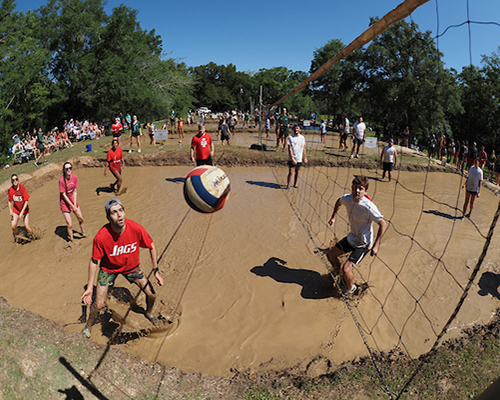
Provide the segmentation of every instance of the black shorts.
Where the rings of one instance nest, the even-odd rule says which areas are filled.
[[[357,265],[361,262],[364,257],[370,250],[368,247],[354,247],[350,245],[346,236],[335,245],[344,253],[351,253],[347,259]]]
[[[198,159],[196,160],[196,164],[197,166],[208,165],[213,165],[213,162],[211,157],[206,158],[208,159]]]
[[[387,162],[383,162],[383,171],[386,172],[391,172],[393,169],[393,163]]]
[[[297,164],[292,164],[294,163],[290,160],[289,159],[288,164],[289,168],[300,168],[302,166],[302,162],[298,162]]]
[[[132,137],[136,137],[140,136],[140,133],[136,133],[132,132],[131,135]]]
[[[120,133],[117,134],[113,133],[113,138],[120,138],[122,134]]]
[[[477,196],[478,194],[478,192],[474,191],[465,190],[472,196]]]

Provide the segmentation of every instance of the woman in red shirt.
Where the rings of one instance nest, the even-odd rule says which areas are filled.
[[[19,183],[19,177],[14,173],[11,177],[11,181],[12,185],[9,189],[8,194],[9,206],[9,210],[11,218],[11,224],[15,241],[18,234],[17,224],[20,218],[24,219],[24,225],[29,237],[32,237],[32,231],[29,224],[29,211],[28,200],[30,196],[24,186]]]
[[[121,147],[118,146],[118,140],[114,138],[112,141],[112,148],[108,151],[107,156],[107,164],[105,164],[104,175],[106,177],[108,167],[109,165],[109,169],[115,177],[116,181],[111,184],[111,188],[117,193],[119,193],[123,180],[121,174],[122,168],[125,164],[123,158],[123,153]]]
[[[82,237],[86,237],[84,226],[84,222],[82,213],[77,201],[77,197],[78,179],[76,175],[72,173],[72,165],[69,161],[63,164],[63,174],[59,180],[60,202],[60,206],[67,225],[68,235],[69,240],[73,242],[73,230],[71,212],[74,212],[79,222]]]
[[[122,134],[123,130],[123,126],[121,123],[119,118],[115,118],[115,124],[112,124],[112,128],[111,126],[113,137],[118,140],[118,146],[120,143],[120,138]]]

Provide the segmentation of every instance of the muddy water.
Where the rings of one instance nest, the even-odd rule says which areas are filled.
[[[108,303],[115,313],[114,320],[125,319],[120,346],[126,351],[188,371],[196,371],[218,376],[230,376],[232,369],[251,369],[280,368],[310,361],[314,356],[323,355],[336,363],[368,354],[347,307],[333,294],[326,268],[289,204],[293,203],[301,211],[318,247],[326,247],[332,238],[344,236],[348,225],[340,218],[334,230],[325,226],[331,211],[325,200],[333,204],[357,171],[346,169],[304,169],[300,187],[284,193],[277,185],[275,176],[270,168],[226,168],[232,187],[232,194],[224,209],[214,215],[201,215],[189,210],[182,197],[182,180],[191,167],[129,167],[124,172],[126,191],[122,198],[128,217],[141,223],[151,234],[161,255],[160,269],[165,279],[164,287],[157,289],[158,298],[155,311],[175,321],[167,329],[154,331],[147,337],[136,339],[135,332],[149,331],[152,325],[138,312],[128,312],[127,296],[138,292],[121,277],[117,278],[117,290]],[[374,172],[369,192],[390,224],[377,258],[366,258],[356,271],[356,280],[368,282],[371,287],[360,300],[353,302],[353,311],[370,346],[378,351],[400,347],[413,357],[428,350],[453,310],[485,242],[478,233],[486,234],[499,200],[484,189],[470,221],[456,220],[455,211],[439,203],[463,204],[459,175],[433,173],[429,175],[405,172],[395,174],[402,185],[378,181]],[[98,169],[78,169],[80,202],[90,238],[79,239],[71,246],[66,242],[64,220],[59,208],[57,181],[49,182],[30,194],[31,223],[45,232],[43,239],[24,245],[15,245],[11,240],[8,210],[1,211],[0,243],[2,250],[0,293],[13,305],[31,310],[64,326],[68,332],[82,329],[80,296],[86,281],[93,234],[105,223],[104,203],[112,194],[97,190],[110,184]],[[499,301],[475,284],[447,337],[458,334],[460,328],[475,322],[487,322]],[[496,238],[476,281],[498,273],[499,242]],[[93,327],[92,340],[106,344],[106,327],[114,324],[104,319]],[[142,251],[142,265],[145,272],[150,272],[149,253]],[[285,169],[276,171],[280,182],[284,177]],[[144,306],[144,299],[139,295],[139,304]]]

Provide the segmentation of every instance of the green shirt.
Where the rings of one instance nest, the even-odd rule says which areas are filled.
[[[140,134],[141,132],[140,130],[141,126],[139,121],[133,121],[132,124],[132,133],[136,134]]]
[[[288,133],[289,117],[288,115],[281,115],[279,119],[279,124],[283,127],[280,129],[286,133]]]

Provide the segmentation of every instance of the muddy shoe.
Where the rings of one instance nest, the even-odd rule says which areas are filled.
[[[86,325],[82,330],[82,335],[83,333],[85,337],[89,339],[90,339],[91,335],[91,330]]]
[[[357,289],[357,287],[354,283],[350,289],[344,288],[343,292],[345,296],[346,295],[350,295],[354,294]]]
[[[150,320],[153,324],[153,325],[158,326],[160,325],[160,322],[158,318],[153,314],[145,314],[146,318]]]

